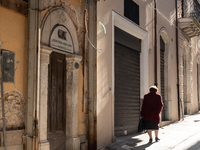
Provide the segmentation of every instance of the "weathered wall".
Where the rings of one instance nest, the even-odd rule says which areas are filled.
[[[57,0],[51,1],[51,3],[47,0],[43,0],[41,3],[41,24],[45,15],[49,9],[56,6],[60,6],[66,9],[64,10],[66,11],[73,22],[76,28],[78,37],[79,45],[79,50],[80,50],[79,54],[81,55],[83,54],[84,44],[84,35],[85,37],[84,30],[84,14],[85,2],[81,0],[74,0],[76,1],[70,0]]]
[[[25,125],[25,98],[24,98],[22,93],[21,92],[16,90],[17,91],[10,91],[4,92],[4,96],[5,112],[5,117],[6,129],[9,130],[24,129]],[[0,130],[2,130],[3,126],[3,122],[4,121],[0,120]],[[0,116],[2,116],[2,109],[1,100],[0,103]]]
[[[47,0],[42,0],[41,5],[41,25],[45,22],[44,17],[45,19],[45,16],[50,9],[56,6],[58,7],[59,6],[65,9],[65,11],[72,21],[74,26],[75,26],[76,30],[75,32],[76,32],[78,40],[79,51],[79,55],[83,56],[84,55],[85,41],[84,27],[83,23],[84,19],[84,14],[85,2],[82,0],[55,0],[51,1]],[[87,141],[86,132],[87,134],[87,114],[84,113],[83,86],[83,70],[85,66],[83,66],[83,62],[81,60],[80,66],[78,78],[78,134],[80,137],[80,142],[82,143],[86,143]],[[55,20],[54,21],[50,21],[53,25],[55,22]],[[50,29],[46,32],[51,32],[51,29]],[[57,23],[59,23],[59,20],[57,20],[56,19]]]
[[[27,11],[28,2],[26,2],[23,0],[0,0],[0,5],[4,6],[5,7],[13,10],[17,12],[21,13],[25,15],[28,15],[28,9]]]
[[[1,48],[15,52],[15,83],[4,83],[4,91],[13,91],[17,89],[23,93],[24,97],[26,97],[27,83],[27,55],[28,39],[28,18],[25,16],[12,10],[8,9],[4,7],[0,6],[0,14],[4,14],[0,16],[0,39],[2,43]]]
[[[180,58],[180,71],[181,69],[180,76],[181,81],[180,85],[181,99],[183,101],[184,113],[187,114],[192,114],[198,111],[199,107],[198,96],[199,92],[198,90],[199,85],[198,81],[199,75],[197,78],[197,54],[199,54],[200,47],[198,43],[199,43],[199,39],[198,37],[188,38],[187,35],[180,31],[179,34],[180,48],[179,46]],[[199,19],[198,13],[194,13],[197,12],[199,7],[197,6],[199,5],[197,1],[190,0],[188,1],[184,1],[184,13],[182,14],[182,2],[181,0],[178,0],[178,18],[182,18],[182,16],[183,15],[185,15],[183,17],[192,16],[192,13],[196,19]],[[187,62],[184,64],[185,60]],[[186,71],[186,72],[183,71],[187,70]]]
[[[0,14],[4,14],[0,16],[0,39],[2,43],[1,48],[4,49],[15,52],[15,79],[14,77],[15,83],[5,83],[3,84],[4,88],[5,108],[6,124],[6,128],[9,129],[19,129],[24,128],[25,114],[25,99],[27,91],[27,62],[28,30],[28,20],[27,16],[24,15],[13,10],[0,6]],[[0,118],[2,115],[2,107],[0,104]],[[2,128],[2,119],[0,125],[0,131]]]
[[[61,0],[61,4],[66,10],[66,11],[69,15],[73,21],[75,25],[77,30],[77,34],[79,46],[79,55],[83,56],[84,52],[85,35],[84,32],[84,24],[83,22],[84,18],[84,14],[85,2],[82,0]],[[86,138],[87,130],[87,114],[84,113],[83,86],[83,70],[85,66],[83,66],[83,62],[81,62],[79,67],[80,67],[79,71],[78,80],[78,134],[80,137],[80,142],[83,143],[87,142],[87,136]]]

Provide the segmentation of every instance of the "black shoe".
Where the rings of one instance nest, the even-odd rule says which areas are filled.
[[[152,143],[152,139],[149,139],[149,143]]]
[[[160,141],[160,139],[156,137],[155,140],[156,142]]]

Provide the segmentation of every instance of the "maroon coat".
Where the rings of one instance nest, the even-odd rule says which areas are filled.
[[[144,95],[144,98],[142,106],[141,115],[144,119],[145,120],[151,120],[159,123],[160,121],[160,114],[162,110],[163,106],[162,98],[161,95],[160,95],[155,92],[151,92],[149,93]]]

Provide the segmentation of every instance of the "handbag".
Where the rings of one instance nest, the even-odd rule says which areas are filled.
[[[140,118],[139,118],[138,131],[139,132],[143,132],[145,130],[144,125],[144,121],[142,117]]]

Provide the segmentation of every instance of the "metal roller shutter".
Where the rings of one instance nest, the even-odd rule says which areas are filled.
[[[139,120],[140,112],[140,52],[127,47],[116,42],[115,43],[115,110],[114,108],[115,114],[115,136],[129,135],[137,132],[138,120]]]
[[[163,102],[164,102],[165,98],[164,87],[165,86],[164,79],[164,74],[165,76],[164,71],[165,64],[164,59],[165,45],[165,44],[161,37],[160,38],[160,72],[161,86],[161,94]],[[164,109],[166,108],[163,108],[162,115],[162,119],[163,121],[166,120],[165,117],[165,113]]]

